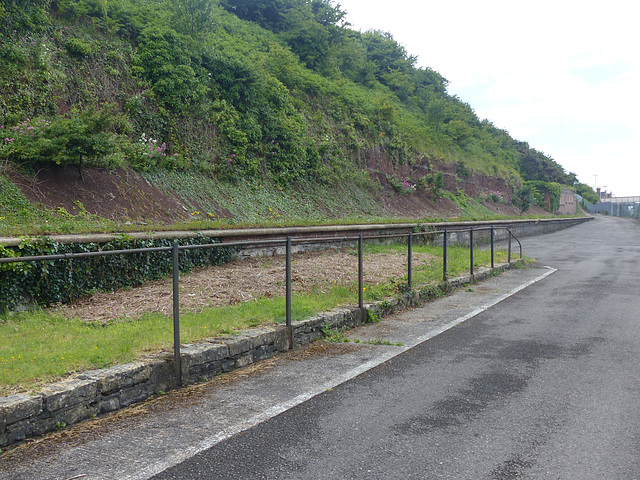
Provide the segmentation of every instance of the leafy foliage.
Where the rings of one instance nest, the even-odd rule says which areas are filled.
[[[199,67],[197,58],[192,60],[188,40],[171,28],[167,27],[154,25],[143,30],[139,38],[138,58],[144,72],[145,77],[149,80],[155,92],[167,105],[171,109],[179,113],[183,113],[196,104],[206,95],[208,89],[196,72]]]
[[[29,31],[39,32],[45,30],[50,26],[52,22],[49,14],[50,0],[3,0],[0,3],[0,32],[10,33],[13,29],[20,32]]]
[[[528,182],[525,182],[524,186],[529,188],[532,196],[533,196],[533,203],[539,207],[549,211],[554,212],[558,210],[560,204],[561,190],[561,185],[557,183],[538,181],[532,181]]]
[[[75,166],[80,170],[86,164],[97,164],[114,150],[113,133],[109,130],[113,127],[114,121],[110,108],[106,107],[97,113],[90,110],[83,112],[73,112],[70,118],[58,117],[51,122],[41,118],[32,120],[28,119],[11,129],[11,137],[6,137],[5,142],[0,149],[3,155],[10,160],[25,164],[52,163],[64,166],[71,165]]]
[[[535,198],[533,189],[531,185],[527,185],[525,184],[515,192],[514,197],[513,203],[520,209],[521,214],[522,214],[529,210],[534,203]]]
[[[429,174],[421,178],[420,182],[422,186],[430,191],[434,199],[437,200],[442,197],[442,191],[445,185],[444,180],[444,176],[442,172],[438,172],[435,174]]]

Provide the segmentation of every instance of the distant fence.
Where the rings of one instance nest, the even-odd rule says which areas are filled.
[[[640,197],[621,197],[608,199],[607,201],[593,205],[583,200],[583,204],[589,212],[621,217],[640,218]]]

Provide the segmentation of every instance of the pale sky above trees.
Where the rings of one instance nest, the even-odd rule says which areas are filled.
[[[511,0],[449,0],[445,2],[422,2],[414,0],[342,0],[338,2],[348,13],[347,19],[355,30],[377,29],[387,31],[413,55],[418,57],[417,66],[427,66],[437,71],[449,81],[448,91],[470,105],[481,119],[486,118],[499,128],[506,129],[514,137],[549,155],[567,170],[576,173],[580,182],[604,188],[617,196],[640,195],[640,55],[636,52],[640,41],[634,4],[625,0],[612,0],[606,3],[589,1],[543,0],[532,2],[515,2]]]

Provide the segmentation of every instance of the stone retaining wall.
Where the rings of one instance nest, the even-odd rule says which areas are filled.
[[[164,354],[150,357],[144,360],[99,370],[85,372],[45,387],[36,395],[20,394],[0,398],[0,448],[40,435],[141,402],[156,394],[177,388],[175,369],[172,355]],[[185,345],[181,350],[182,376],[184,384],[191,384],[208,380],[222,373],[238,369],[288,350],[288,331],[284,325],[271,328],[252,329],[236,336],[213,339],[209,342]],[[402,297],[366,305],[362,313],[359,308],[338,309],[292,324],[293,347],[304,345],[323,338],[323,329],[352,328],[366,321],[370,311],[380,317],[408,307],[421,304],[428,300],[428,292],[415,291]],[[448,283],[448,288],[454,288],[486,278],[495,272],[504,270],[520,262],[516,261],[509,264],[502,264],[493,269],[480,269],[473,277],[469,275],[452,279]]]

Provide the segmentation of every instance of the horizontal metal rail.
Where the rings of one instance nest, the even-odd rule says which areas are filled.
[[[491,268],[494,268],[494,260],[495,230],[505,230],[508,234],[508,262],[511,262],[512,247],[512,238],[518,242],[520,257],[522,258],[522,243],[513,234],[510,227],[488,226],[437,230],[431,231],[372,235],[317,237],[304,237],[294,238],[290,236],[265,240],[234,241],[194,245],[180,245],[174,240],[172,246],[116,250],[100,250],[93,252],[84,252],[48,255],[6,257],[0,258],[0,264],[46,261],[63,261],[77,258],[102,257],[118,255],[143,254],[158,252],[171,252],[173,291],[173,316],[174,360],[176,380],[178,384],[182,383],[182,371],[180,347],[179,276],[179,254],[181,250],[190,250],[216,248],[256,248],[268,246],[285,246],[285,258],[286,308],[285,321],[289,339],[289,348],[293,347],[291,312],[292,291],[291,256],[293,245],[311,243],[354,243],[358,248],[358,302],[361,314],[365,315],[364,304],[364,283],[363,252],[365,240],[374,240],[407,239],[407,281],[408,291],[412,291],[412,252],[414,240],[418,237],[431,237],[442,236],[443,258],[443,269],[442,278],[446,281],[448,277],[448,240],[451,233],[469,232],[470,275],[474,276],[474,233],[480,231],[491,231]]]

